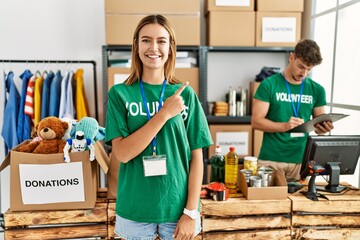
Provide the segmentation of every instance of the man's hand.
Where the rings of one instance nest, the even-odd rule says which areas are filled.
[[[325,122],[319,123],[314,126],[315,128],[315,133],[319,135],[322,135],[332,130],[334,127],[332,123],[333,122],[326,121]]]
[[[286,124],[286,128],[284,132],[285,132],[304,123],[304,120],[300,118],[295,117],[291,117],[287,123]]]

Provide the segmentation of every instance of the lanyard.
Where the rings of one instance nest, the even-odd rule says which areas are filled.
[[[144,104],[148,119],[149,121],[151,118],[150,113],[147,102],[144,89],[143,82],[140,78],[140,88],[142,96],[143,101],[143,105]],[[163,82],[160,96],[158,110],[159,112],[162,107],[162,104],[165,90],[166,84],[166,78]],[[156,156],[156,134],[152,141],[153,151],[153,156]]]
[[[295,117],[298,117],[298,114],[300,107],[301,100],[304,86],[304,78],[302,81],[300,92],[299,100],[298,101],[297,108],[295,108],[295,100],[294,98],[296,97],[292,97],[291,91],[288,83],[286,79],[285,78],[284,73],[282,73],[286,86],[289,96],[290,96],[291,102]]]

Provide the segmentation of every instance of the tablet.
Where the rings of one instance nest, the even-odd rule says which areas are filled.
[[[323,114],[304,123],[288,131],[289,132],[297,132],[308,133],[314,131],[315,129],[314,125],[324,122],[324,121],[335,122],[348,116],[350,116],[346,114],[334,113],[326,113],[328,114]]]

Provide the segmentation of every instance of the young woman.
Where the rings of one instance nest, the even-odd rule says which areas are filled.
[[[176,57],[176,45],[174,32],[166,18],[160,15],[150,15],[140,20],[133,37],[131,74],[124,83],[113,86],[108,93],[108,107],[106,123],[106,144],[112,145],[112,153],[120,163],[116,209],[116,219],[115,232],[121,237],[127,239],[154,239],[158,237],[162,239],[192,239],[200,232],[199,199],[203,175],[203,161],[202,148],[207,147],[212,144],[211,137],[202,107],[193,89],[174,78],[174,73]]]

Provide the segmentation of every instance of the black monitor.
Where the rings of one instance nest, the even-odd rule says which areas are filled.
[[[316,195],[316,189],[331,192],[341,192],[344,188],[344,186],[340,186],[339,183],[340,175],[349,175],[354,173],[360,154],[360,135],[328,135],[323,136],[308,136],[304,155],[300,172],[302,181],[303,180],[310,175],[312,176],[309,182],[308,192],[309,191]],[[328,185],[324,187],[315,187],[315,177],[318,175],[329,175]]]

